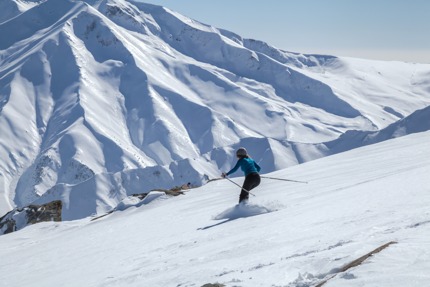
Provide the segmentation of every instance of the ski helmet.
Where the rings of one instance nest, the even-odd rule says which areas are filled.
[[[239,156],[246,156],[247,154],[247,152],[245,148],[241,147],[237,150],[236,155]]]

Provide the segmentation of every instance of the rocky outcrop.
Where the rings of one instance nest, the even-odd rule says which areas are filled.
[[[0,218],[0,235],[10,233],[21,229],[28,225],[35,224],[41,222],[57,221],[57,222],[62,220],[61,213],[62,215],[62,201],[57,200],[41,205],[30,205],[26,207],[22,208],[18,208],[11,211],[7,213],[7,214]]]

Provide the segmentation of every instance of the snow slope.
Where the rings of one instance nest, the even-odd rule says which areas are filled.
[[[245,145],[266,173],[335,153],[324,143],[333,141],[348,131],[377,132],[430,105],[430,65],[393,62],[381,62],[284,52],[262,42],[243,38],[231,32],[203,24],[162,7],[123,0],[82,1],[64,0],[29,1],[3,0],[0,5],[0,213],[32,203],[41,203],[60,198],[66,205],[64,219],[75,219],[111,210],[128,195],[157,188],[168,188],[188,182],[198,186],[231,167],[235,148]],[[343,146],[357,146],[353,139],[342,136]]]
[[[320,150],[329,150],[331,154],[334,154],[342,152],[366,145],[373,144],[394,138],[404,136],[412,133],[416,133],[430,130],[430,107],[426,107],[426,108],[419,110],[379,131],[375,131],[371,132],[367,131],[349,131],[345,133],[337,139],[333,141],[325,143],[319,146]]]
[[[0,270],[2,286],[163,286],[201,286],[207,283],[221,283],[227,286],[314,286],[323,280],[331,277],[343,266],[387,242],[398,242],[366,260],[363,264],[336,275],[323,286],[369,286],[418,287],[427,286],[430,278],[430,249],[428,237],[430,230],[430,191],[428,183],[430,168],[430,131],[394,139],[316,160],[272,173],[272,177],[306,180],[309,184],[303,184],[265,179],[254,191],[257,197],[251,197],[248,207],[235,207],[239,192],[237,187],[225,180],[214,181],[203,187],[191,190],[182,196],[169,198],[155,193],[146,201],[94,221],[87,219],[58,223],[42,223],[0,237]]]

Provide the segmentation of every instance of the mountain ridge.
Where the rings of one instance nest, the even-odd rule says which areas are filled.
[[[90,1],[53,0],[26,2],[29,6],[13,9],[23,1],[7,0],[12,8],[1,13],[0,19],[8,19],[0,24],[0,36],[8,40],[0,46],[0,124],[4,136],[0,141],[1,171],[0,184],[6,203],[0,204],[0,211],[6,212],[14,207],[59,198],[71,202],[70,196],[81,202],[86,196],[90,203],[79,216],[77,211],[79,204],[72,203],[69,220],[112,209],[124,196],[156,188],[167,188],[187,182],[200,185],[228,169],[234,160],[234,148],[247,145],[251,155],[262,165],[265,173],[324,156],[331,153],[318,147],[351,130],[375,132],[429,105],[430,82],[424,76],[430,74],[430,65],[378,62],[285,52],[260,41],[245,39],[232,32],[206,25],[159,6],[120,0]],[[26,29],[15,32],[13,27],[25,25]]]

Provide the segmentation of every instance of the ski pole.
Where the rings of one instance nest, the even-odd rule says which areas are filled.
[[[256,195],[254,194],[240,186],[240,185],[231,180],[227,177],[223,177],[232,183],[239,187],[248,193],[254,196]]]
[[[276,180],[287,181],[292,182],[303,183],[307,184],[309,182],[301,181],[287,179],[275,178],[271,177],[263,176],[260,177],[263,178],[264,178]]]

